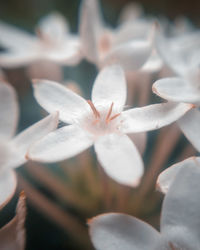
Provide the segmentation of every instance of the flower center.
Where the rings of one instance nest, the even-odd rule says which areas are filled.
[[[106,31],[100,36],[99,40],[98,47],[100,54],[100,56],[104,56],[110,49],[112,45],[112,38],[111,34],[107,31]]]
[[[121,114],[115,111],[114,110],[114,105],[113,101],[109,107],[110,108],[104,107],[100,107],[97,109],[90,99],[89,101],[88,99],[88,103],[92,112],[90,112],[90,114],[85,116],[82,124],[84,128],[85,129],[91,133],[96,136],[98,136],[110,133],[115,133],[119,131],[120,123],[121,121],[118,119],[120,115]]]

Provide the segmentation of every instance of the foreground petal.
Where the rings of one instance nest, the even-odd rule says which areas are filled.
[[[199,200],[200,186],[200,165],[191,164],[190,166],[184,166],[177,174],[169,189],[169,190],[165,197],[163,204],[161,222],[161,233],[167,238],[169,242],[173,243],[175,249],[185,249],[198,250],[200,245],[200,220],[198,219],[200,216],[200,204]]]
[[[93,141],[89,135],[85,133],[85,131],[78,127],[73,125],[68,125],[70,126],[65,126],[51,133],[37,142],[32,146],[28,152],[28,158],[32,160],[44,162],[52,162],[61,161],[68,158],[72,157],[80,153],[89,147],[93,144]]]
[[[200,94],[197,88],[196,88],[188,81],[187,81],[182,78],[174,77],[170,77],[172,78],[166,78],[158,80],[154,83],[152,89],[154,93],[163,98],[170,101],[179,102],[198,103],[200,103]]]
[[[193,166],[200,165],[200,158],[198,157],[191,157],[185,160],[175,164],[165,170],[158,176],[157,182],[156,186],[157,185],[158,190],[164,193],[167,193],[175,178],[177,174],[183,167],[187,167],[190,168],[190,166],[195,165]]]
[[[197,108],[192,110],[185,115],[178,121],[178,125],[179,125],[181,129],[184,134],[196,149],[200,152],[200,126],[199,128],[200,120],[200,112]]]
[[[190,104],[180,103],[180,104],[168,102],[168,103],[155,104],[146,106],[141,108],[136,108],[132,109],[122,112],[121,116],[122,120],[122,125],[121,130],[125,133],[131,133],[148,131],[161,128],[162,127],[170,124],[174,122],[184,115],[187,111],[194,107],[192,106],[194,105]]]
[[[18,121],[18,117],[19,113],[18,107],[17,98],[14,88],[10,85],[1,81],[0,84],[0,117],[1,115],[0,122],[0,135],[1,137],[10,138],[14,135],[17,125]]]
[[[22,192],[19,199],[17,206],[16,212],[16,216],[7,224],[1,229],[0,230],[0,249],[5,250],[24,250],[25,248],[25,230],[24,226],[26,214],[25,197],[24,193]]]
[[[97,250],[152,250],[159,249],[158,246],[160,246],[161,240],[161,235],[152,227],[146,223],[131,216],[117,213],[108,213],[95,217],[89,221],[89,225],[90,235],[92,242]]]
[[[120,110],[118,111],[121,111],[126,101],[127,88],[126,87],[126,81],[124,73],[122,69],[119,65],[115,65],[111,66],[108,66],[101,70],[96,79],[93,87],[92,94],[92,100],[94,104],[105,105],[111,105],[112,101],[114,103],[114,107],[117,106]]]
[[[25,157],[28,149],[32,144],[40,139],[52,131],[55,130],[58,124],[58,112],[55,112],[31,126],[19,134],[12,140],[11,145],[15,151],[13,149],[13,157],[10,157],[10,160],[7,161],[3,167],[13,167],[11,168],[17,167],[25,163],[27,159]]]
[[[152,44],[148,41],[135,41],[131,42],[125,43],[124,44],[117,46],[110,51],[102,62],[102,65],[113,64],[113,63],[121,65],[125,71],[137,70],[142,67],[149,57],[151,53],[152,48]]]
[[[16,175],[15,175],[14,171],[10,170],[8,171],[4,171],[0,172],[0,208],[1,208],[7,204],[14,194],[16,189],[17,183]]]
[[[140,155],[137,149],[128,136],[124,135],[110,134],[102,137],[98,139],[95,143],[95,150],[97,154],[97,158],[107,174],[116,181],[122,184],[132,186],[137,186],[139,183],[144,171],[143,167],[143,163]]]
[[[81,97],[65,87],[55,82],[47,80],[34,80],[33,86],[34,90],[34,95],[39,104],[50,113],[57,111],[59,111],[59,118],[63,121],[67,123],[73,123],[79,118],[82,113],[88,111],[89,107],[88,103]]]

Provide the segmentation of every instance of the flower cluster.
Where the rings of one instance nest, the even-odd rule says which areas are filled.
[[[5,50],[0,52],[0,67],[5,68],[25,67],[27,69],[34,64],[52,62],[54,66],[76,66],[83,58],[94,64],[99,72],[91,89],[91,99],[87,100],[67,86],[48,79],[32,79],[33,94],[38,104],[50,115],[14,136],[17,127],[19,112],[16,90],[6,80],[4,73],[0,73],[0,207],[5,206],[12,197],[15,191],[17,183],[16,175],[13,169],[25,164],[28,160],[46,163],[58,162],[74,157],[93,145],[98,161],[106,174],[117,183],[131,187],[137,187],[140,183],[145,170],[141,152],[144,147],[143,137],[146,132],[159,129],[176,122],[185,135],[195,148],[200,152],[200,132],[199,128],[200,118],[199,106],[200,102],[200,72],[199,68],[200,48],[199,43],[200,33],[186,26],[183,33],[179,27],[171,28],[171,36],[167,35],[162,23],[152,18],[144,18],[140,7],[136,5],[129,6],[122,13],[119,26],[115,29],[105,26],[97,0],[83,0],[80,7],[79,34],[71,34],[67,22],[61,14],[53,13],[40,20],[36,28],[35,36],[5,23],[0,21],[0,44]],[[200,215],[200,204],[198,200],[200,171],[199,167],[200,157],[193,157],[174,165],[160,174],[157,181],[157,186],[165,195],[161,219],[161,234],[147,224],[131,216],[115,213],[100,215],[89,221],[91,239],[96,249],[103,250],[133,249],[168,250],[172,249],[198,250],[200,245],[200,225],[198,219]],[[149,77],[156,75],[158,80],[152,85],[152,91],[166,101],[139,107],[127,108],[127,96],[132,94],[135,77]],[[15,222],[23,220],[25,216],[23,198],[20,198],[17,210],[18,218]],[[24,249],[24,238],[19,242],[14,242],[16,249]],[[13,229],[8,228],[0,230],[0,239],[5,238],[6,232]],[[140,78],[143,90],[148,87]],[[165,68],[168,72],[167,78],[163,77]],[[5,242],[1,239],[0,248],[4,247]],[[62,121],[62,126],[57,127],[58,121]]]

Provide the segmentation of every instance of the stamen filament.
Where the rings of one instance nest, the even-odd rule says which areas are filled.
[[[95,107],[91,100],[87,100],[87,101],[91,108],[94,114],[95,118],[100,118],[100,114],[96,108]]]
[[[106,118],[106,123],[109,123],[111,114],[112,112],[113,107],[114,103],[112,101],[112,103],[109,110],[107,115]]]
[[[110,121],[118,117],[118,115],[119,117],[121,113],[118,113],[116,114],[109,119],[109,121]]]

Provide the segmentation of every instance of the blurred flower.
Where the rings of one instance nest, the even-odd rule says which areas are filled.
[[[158,51],[161,58],[168,67],[172,69],[174,73],[178,75],[183,76],[199,65],[200,61],[200,31],[191,29],[185,27],[185,32],[180,32],[180,28],[174,28],[172,31],[172,36],[166,36],[160,25],[160,29],[157,33],[155,41],[156,41],[156,47]]]
[[[161,233],[158,232],[152,227],[146,223],[131,216],[123,214],[111,213],[98,216],[89,221],[91,239],[97,250],[115,250],[119,249],[134,250],[189,250],[198,250],[200,243],[200,224],[198,219],[200,215],[200,205],[199,201],[200,183],[199,181],[200,177],[200,170],[199,166],[191,165],[190,168],[185,167],[179,172],[173,181],[164,199],[162,208],[161,219]]]
[[[65,126],[51,133],[47,136],[35,143],[28,153],[29,159],[45,162],[51,162],[63,160],[76,155],[94,144],[98,159],[107,174],[115,180],[123,184],[134,186],[138,184],[143,172],[143,163],[136,147],[126,133],[134,133],[147,131],[160,128],[173,122],[178,119],[193,106],[189,104],[178,104],[170,103],[150,105],[142,108],[137,108],[123,111],[127,94],[125,77],[122,68],[117,65],[105,67],[100,73],[95,81],[92,91],[92,101],[87,101],[67,88],[55,82],[44,80],[35,80],[33,85],[35,97],[40,105],[50,113],[59,110],[60,118],[63,122],[70,124],[69,126]]]
[[[197,107],[181,118],[178,122],[179,125],[184,134],[197,150],[200,151],[200,131],[199,127],[200,121],[200,113],[199,109],[200,101],[200,81],[199,83],[200,72],[199,68],[195,68],[183,76],[185,77],[177,77],[165,78],[158,80],[154,83],[152,88],[154,93],[169,101],[177,102],[192,103],[196,105]]]
[[[16,185],[16,178],[14,173],[11,169],[19,166],[25,163],[27,160],[25,156],[28,149],[32,143],[56,128],[58,119],[58,112],[56,112],[43,119],[30,127],[17,135],[18,136],[13,137],[17,126],[18,118],[18,106],[17,99],[15,91],[12,86],[4,82],[0,82],[0,112],[1,116],[0,123],[0,207],[4,206],[12,196],[15,191]]]
[[[37,36],[33,36],[33,35],[4,23],[0,21],[0,44],[4,47],[8,49],[8,52],[4,52],[0,53],[0,65],[6,67],[13,67],[24,66],[40,60],[47,60],[52,61],[56,63],[67,65],[73,65],[78,63],[81,59],[79,38],[75,35],[70,34],[67,22],[65,21],[63,16],[58,13],[53,13],[41,19],[41,20],[36,28],[36,32]]]
[[[25,196],[24,192],[21,192],[18,202],[16,210],[16,216],[7,224],[2,228],[0,230],[0,249],[5,250],[24,250],[25,248],[25,230],[24,226],[26,214]]]
[[[100,67],[113,63],[118,63],[127,71],[136,70],[142,67],[148,59],[152,52],[155,28],[155,23],[151,20],[146,20],[141,18],[137,18],[137,13],[139,16],[139,10],[131,7],[133,14],[122,14],[129,17],[121,18],[125,19],[118,28],[114,30],[105,26],[103,22],[97,0],[83,0],[80,11],[80,31],[82,51],[86,59]],[[154,60],[155,62],[155,55]]]

